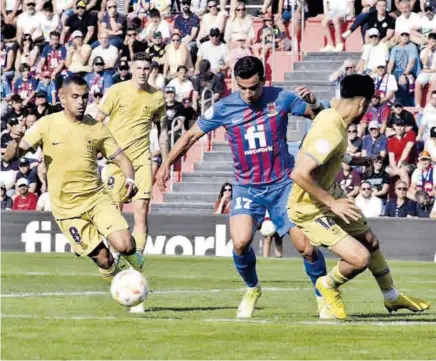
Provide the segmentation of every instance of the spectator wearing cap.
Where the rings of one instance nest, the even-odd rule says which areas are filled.
[[[158,63],[154,61],[152,61],[150,65],[150,72],[148,80],[148,84],[156,89],[164,91],[165,89],[165,80],[164,76],[160,73],[160,67]]]
[[[153,43],[153,37],[155,33],[159,32],[163,44],[167,44],[169,42],[171,30],[169,25],[167,21],[161,20],[161,16],[159,10],[155,9],[150,9],[149,16],[150,20],[147,24],[147,26],[140,35],[141,39],[144,39],[150,47]]]
[[[354,60],[352,59],[346,59],[342,65],[334,72],[329,76],[329,82],[333,83],[336,87],[336,96],[339,100],[340,96],[340,83],[345,76],[353,74],[356,72],[356,64]]]
[[[424,151],[419,154],[418,161],[417,169],[415,169],[411,177],[411,181],[408,193],[409,198],[416,201],[415,195],[416,191],[421,190],[425,191],[430,197],[435,197],[434,188],[436,185],[436,173],[432,164],[430,153],[426,151]]]
[[[124,34],[126,30],[127,26],[127,18],[124,14],[120,14],[117,9],[117,4],[115,0],[108,0],[106,3],[106,12],[102,19],[101,24],[101,31],[107,33],[109,37],[109,44],[114,46],[118,49],[121,49],[123,45]],[[97,41],[96,43],[92,44],[93,48],[97,47],[99,45]]]
[[[166,49],[166,45],[163,44],[162,34],[158,31],[153,34],[152,43],[152,45],[145,50],[145,54],[153,61],[151,62],[155,62],[159,64],[159,71],[163,73],[164,66]]]
[[[20,178],[16,184],[18,191],[17,195],[14,200],[12,210],[23,211],[31,211],[36,210],[37,202],[37,196],[33,193],[29,191],[29,181],[25,178]]]
[[[44,116],[51,114],[55,111],[54,107],[48,103],[48,95],[46,91],[42,90],[37,90],[35,97],[35,114],[38,120]],[[56,94],[52,94],[53,97]]]
[[[84,36],[83,44],[93,44],[96,40],[97,21],[97,17],[91,12],[86,11],[87,3],[83,0],[78,0],[75,5],[75,13],[67,19],[62,31],[61,36],[61,43],[65,45],[67,34],[72,33],[77,30],[81,31]]]
[[[20,69],[21,77],[16,80],[13,87],[13,92],[19,95],[23,100],[23,106],[27,106],[29,102],[33,101],[37,86],[37,80],[30,76],[30,66],[26,64],[21,64]]]
[[[386,136],[390,137],[396,134],[394,127],[394,123],[397,121],[401,121],[405,123],[406,127],[406,132],[413,131],[417,135],[418,128],[414,117],[412,113],[405,109],[401,100],[397,99],[394,103],[392,110],[387,123],[386,133],[385,131]]]
[[[92,67],[88,65],[90,58],[92,50],[91,46],[83,43],[83,33],[79,30],[77,30],[72,33],[70,39],[72,39],[70,47],[68,46],[65,64],[68,69],[71,73],[86,73],[92,71]]]
[[[88,114],[94,118],[96,118],[97,115],[99,111],[99,109],[98,107],[103,97],[103,93],[98,91],[92,94],[93,102],[88,102],[85,114]]]
[[[209,34],[211,29],[215,28],[219,29],[220,33],[223,34],[225,28],[226,18],[223,12],[219,12],[217,2],[214,0],[212,0],[207,2],[207,12],[202,16],[200,24],[199,32],[197,38],[197,47],[201,47],[201,44],[209,40]]]
[[[199,29],[200,24],[200,20],[197,15],[191,12],[190,8],[191,4],[191,0],[181,0],[182,8],[182,13],[175,18],[174,25],[174,29],[178,30],[181,37],[182,43],[186,45],[190,51],[193,59],[197,50],[196,41]]]
[[[387,73],[386,69],[386,65],[385,61],[380,62],[382,63],[377,64],[375,72],[372,76],[374,80],[376,92],[381,96],[380,103],[393,102],[395,99],[395,95],[398,90],[398,85],[394,75]]]
[[[176,100],[176,91],[174,87],[169,84],[165,89],[166,115],[168,120],[167,124],[170,137],[171,139],[174,133],[174,144],[180,136],[183,128],[186,117],[186,113],[185,108],[182,103]]]
[[[390,179],[389,174],[385,170],[384,164],[384,160],[379,156],[377,156],[372,159],[372,166],[368,168],[366,172],[363,174],[362,178],[367,181],[372,185],[373,190],[372,195],[377,197],[381,199],[384,205],[386,203],[390,187],[389,183]]]
[[[166,47],[164,61],[164,69],[163,74],[167,79],[171,79],[177,76],[177,70],[179,66],[185,66],[190,72],[193,71],[193,67],[192,58],[190,53],[186,45],[181,43],[181,36],[177,33],[173,33],[171,37],[171,43]]]
[[[336,177],[336,181],[343,190],[347,195],[347,197],[352,198],[356,197],[359,193],[360,189],[361,179],[360,173],[353,169],[352,169],[350,165],[343,162],[342,167]]]
[[[0,181],[0,205],[1,211],[7,211],[12,209],[13,203],[12,199],[7,195],[7,191],[5,183],[2,181]]]
[[[88,85],[90,92],[90,101],[93,101],[92,94],[97,93],[104,93],[113,83],[112,74],[106,71],[105,70],[105,62],[101,56],[96,56],[93,61],[93,72],[87,74],[84,79],[85,79]]]
[[[246,38],[246,46],[251,46],[251,45],[255,39],[255,33],[252,19],[247,15],[246,10],[245,3],[241,1],[236,2],[235,12],[233,16],[228,21],[226,25],[224,38],[230,49],[236,46],[236,42],[235,35],[241,33],[245,34]]]
[[[117,83],[129,80],[132,78],[132,75],[129,70],[130,70],[130,67],[127,61],[121,61],[119,66],[118,71],[113,77],[113,84],[117,84]]]
[[[197,55],[196,72],[199,73],[200,69],[200,64],[203,59],[208,60],[210,63],[212,72],[217,75],[218,80],[224,84],[225,71],[226,72],[228,68],[226,62],[226,58],[227,60],[229,50],[227,45],[221,42],[221,34],[218,28],[212,28],[209,34],[210,40],[203,43],[200,47]]]
[[[23,12],[18,16],[16,26],[17,30],[16,39],[22,39],[23,34],[29,34],[32,39],[42,38],[41,21],[41,16],[36,11],[36,0],[25,0],[23,6]]]
[[[49,72],[43,72],[41,75],[41,79],[38,84],[37,89],[37,93],[40,92],[45,92],[49,104],[54,105],[58,102],[57,91],[56,83],[51,78],[51,76]],[[36,103],[36,99],[35,97],[35,101]]]
[[[113,73],[117,62],[119,58],[119,52],[117,48],[109,43],[109,35],[105,32],[101,32],[99,36],[99,41],[100,45],[96,47],[92,50],[91,57],[91,61],[94,65],[94,60],[97,56],[103,58],[105,65],[105,69]]]
[[[369,43],[365,44],[363,48],[363,52],[360,60],[357,66],[357,72],[364,72],[368,74],[372,74],[376,72],[378,64],[382,64],[386,65],[389,58],[389,44],[385,42],[380,42],[380,34],[378,28],[372,28],[367,31],[369,39]]]
[[[30,34],[26,33],[21,36],[21,42],[18,48],[15,59],[15,69],[16,73],[20,71],[20,66],[24,64],[29,65],[31,70],[35,70],[40,53],[39,47],[35,45],[35,43],[32,38]]]
[[[359,137],[361,137],[367,132],[368,124],[374,121],[378,123],[380,133],[383,134],[385,133],[387,122],[391,111],[390,106],[386,103],[381,103],[381,92],[377,91],[376,92],[373,97],[366,113],[360,124],[358,132]]]
[[[145,52],[147,48],[147,44],[139,39],[137,29],[134,27],[129,27],[127,30],[122,49],[120,59],[126,61],[131,61],[136,53]]]
[[[38,73],[41,73],[45,71],[49,72],[52,80],[55,80],[59,76],[64,69],[65,65],[65,60],[67,55],[67,51],[65,47],[60,44],[60,34],[57,30],[50,33],[50,44],[44,47],[38,67]]]
[[[356,124],[350,124],[347,130],[348,140],[348,142],[347,153],[351,154],[355,157],[359,157],[361,156],[362,146],[362,139],[358,137],[358,129]]]
[[[432,82],[436,82],[436,33],[430,33],[428,37],[428,43],[425,49],[422,50],[420,56],[423,65],[423,69],[416,79],[415,90],[415,104],[418,109],[420,109],[422,100],[423,91],[424,87]],[[436,29],[436,23],[435,26]]]
[[[429,34],[436,32],[436,18],[434,13],[434,9],[430,4],[425,6],[424,10],[419,22],[414,25],[411,31],[413,32],[412,39],[413,42],[418,45],[425,46],[429,41]]]
[[[372,194],[373,190],[371,183],[367,181],[362,181],[360,188],[360,192],[355,201],[356,204],[362,212],[364,216],[368,218],[373,217],[380,217],[383,212],[383,203],[381,199],[377,197]]]
[[[430,137],[430,130],[434,127],[436,127],[436,90],[433,90],[430,96],[430,100],[426,106],[423,111],[423,115],[421,120],[421,124],[419,128],[417,137],[417,141],[421,141],[426,142]]]
[[[60,27],[61,24],[59,14],[54,13],[54,9],[52,4],[49,0],[43,4],[42,8],[42,12],[40,14],[41,29],[43,33],[45,43],[50,43],[50,35],[53,31],[57,31]]]
[[[397,41],[402,41],[398,39],[403,36],[401,35],[406,33],[410,35],[410,33],[415,26],[421,21],[421,17],[416,13],[412,12],[412,8],[410,2],[404,0],[400,2],[399,7],[401,14],[396,20],[395,25],[395,36]]]
[[[407,184],[409,184],[409,176],[413,170],[413,166],[412,151],[416,142],[416,137],[413,131],[406,132],[406,125],[404,121],[400,119],[397,119],[394,124],[395,135],[388,139],[388,143],[389,165],[386,170],[391,176],[398,176]]]
[[[387,154],[387,146],[388,140],[384,135],[380,133],[380,123],[376,120],[372,120],[374,121],[369,122],[368,128],[369,130],[369,134],[365,135],[362,140],[362,157],[369,157],[373,158],[379,155],[383,160]]]
[[[416,204],[415,202],[416,208],[416,217],[421,218],[429,218],[435,203],[435,198],[430,196],[429,195],[429,194],[422,190],[418,190],[415,194]]]
[[[195,78],[193,83],[194,87],[193,97],[192,104],[193,109],[198,113],[201,109],[202,105],[202,101],[204,101],[204,109],[207,109],[211,104],[211,93],[206,91],[205,95],[205,99],[201,99],[202,94],[204,89],[207,88],[211,90],[215,101],[219,101],[220,95],[224,90],[224,86],[220,80],[217,77],[211,70],[211,64],[207,59],[203,59],[200,63],[199,68],[199,74]]]
[[[408,217],[408,218],[416,216],[416,207],[415,202],[411,200],[406,197],[407,193],[407,183],[402,181],[398,181],[395,186],[395,190],[396,198],[388,201],[385,208],[384,216],[389,217],[402,217],[400,218]]]
[[[194,88],[192,82],[187,78],[187,74],[188,70],[186,66],[182,65],[177,68],[177,77],[171,80],[168,85],[175,88],[176,94],[176,100],[182,103],[186,100],[190,101],[192,97],[192,93]]]
[[[28,181],[27,182],[28,190],[33,193],[36,193],[37,183],[38,179],[37,172],[37,167],[35,167],[31,169],[30,165],[30,161],[26,158],[20,158],[19,163],[19,168],[15,178],[16,184],[16,194],[19,194],[19,189],[18,182],[20,179],[24,179]]]
[[[384,43],[389,43],[394,35],[395,23],[395,19],[387,13],[387,0],[378,0],[376,6],[376,12],[370,13],[367,20],[367,28],[369,29],[376,28],[379,32],[380,41]],[[366,31],[366,44],[369,40],[369,35]]]

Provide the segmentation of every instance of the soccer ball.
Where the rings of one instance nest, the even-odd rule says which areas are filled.
[[[267,237],[272,236],[276,233],[276,229],[274,224],[271,220],[266,218],[263,222],[261,227],[260,232],[263,236]]]
[[[117,274],[112,281],[110,290],[113,299],[119,304],[126,307],[131,307],[135,306],[139,304],[145,300],[148,294],[149,290],[148,282],[145,276],[139,272],[133,269],[128,269],[130,270],[125,270]]]

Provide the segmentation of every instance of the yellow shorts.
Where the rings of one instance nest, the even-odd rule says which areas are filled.
[[[362,216],[358,221],[352,222],[349,224],[345,223],[341,218],[332,213],[325,214],[321,214],[308,221],[299,222],[295,222],[298,227],[301,228],[309,239],[311,244],[315,246],[322,246],[330,248],[336,244],[348,235],[355,236],[363,234],[370,229],[368,222],[365,216]]]
[[[152,167],[151,163],[137,166],[134,165],[135,177],[135,183],[138,191],[132,199],[127,199],[127,190],[125,186],[125,179],[121,170],[117,165],[110,163],[102,170],[102,179],[106,189],[110,191],[115,202],[120,203],[126,203],[132,200],[145,199],[151,199],[153,182],[152,175]]]
[[[81,256],[86,256],[90,253],[103,241],[102,237],[106,237],[116,231],[129,229],[127,222],[118,207],[110,197],[110,195],[105,193],[105,195],[98,204],[87,212],[78,217],[60,220],[56,220],[59,227],[69,241],[75,253]]]

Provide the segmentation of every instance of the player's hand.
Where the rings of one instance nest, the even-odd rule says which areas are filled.
[[[355,205],[354,200],[346,198],[341,198],[343,199],[338,199],[334,201],[330,208],[331,208],[332,212],[343,219],[345,223],[349,224],[351,220],[352,221],[356,221],[361,218],[361,214],[359,208]]]
[[[17,141],[22,140],[20,139],[24,136],[26,129],[26,127],[21,125],[17,125],[13,127],[10,133],[11,138],[15,139]]]
[[[166,183],[170,178],[170,169],[167,167],[161,166],[156,174],[156,183],[158,187],[161,192],[165,192],[166,188],[165,182]]]
[[[311,104],[315,104],[317,101],[317,99],[315,95],[307,88],[303,86],[299,87],[298,87],[295,89],[296,93],[308,103]]]
[[[138,190],[133,179],[129,178],[126,180],[125,186],[127,190],[127,198],[130,199],[135,196],[138,191]]]

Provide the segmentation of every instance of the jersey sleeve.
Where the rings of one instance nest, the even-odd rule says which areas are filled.
[[[38,121],[33,125],[31,129],[29,129],[23,138],[23,139],[27,144],[27,145],[35,150],[39,147],[37,146],[42,146],[44,141],[44,137],[47,135],[48,129],[46,125],[47,124],[46,117],[44,117]]]
[[[307,104],[302,98],[291,92],[286,92],[285,99],[287,112],[293,115],[299,116],[303,116],[305,113],[307,108]]]
[[[213,107],[210,107],[205,111],[204,115],[200,116],[197,121],[197,124],[201,130],[205,133],[210,132],[218,128],[224,124],[224,118],[220,114],[220,110],[222,106],[221,102],[216,102]]]
[[[325,164],[335,153],[338,147],[342,142],[342,138],[338,131],[328,131],[322,127],[317,129],[315,125],[309,132],[307,136],[302,145],[301,152],[309,156],[315,160],[319,165]]]
[[[101,125],[101,140],[99,149],[105,156],[108,160],[111,160],[115,158],[122,150],[119,146],[107,127],[102,124]]]
[[[98,107],[99,110],[106,115],[110,115],[112,112],[115,106],[116,102],[116,90],[113,88],[109,88],[106,92],[106,93]]]

